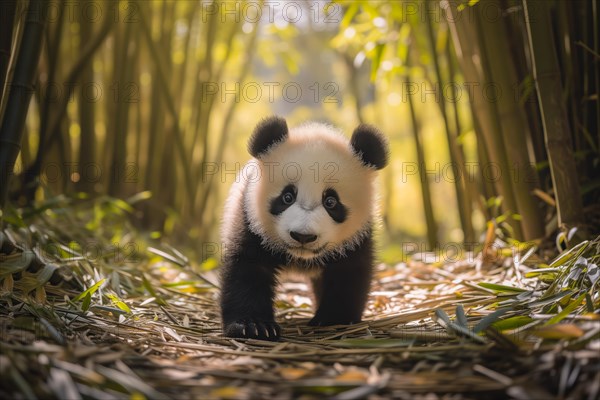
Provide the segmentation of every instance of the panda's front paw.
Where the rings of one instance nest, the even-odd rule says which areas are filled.
[[[281,328],[275,321],[238,320],[224,325],[224,334],[226,337],[237,338],[247,338],[274,341],[280,340],[281,334]]]

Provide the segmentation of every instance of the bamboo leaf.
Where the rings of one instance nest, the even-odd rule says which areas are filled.
[[[532,307],[543,306],[548,304],[555,303],[567,296],[568,296],[572,295],[573,291],[574,290],[565,290],[563,291],[558,293],[550,296],[540,298],[540,299],[533,301],[528,304],[528,307]]]
[[[89,310],[91,303],[91,294],[87,292],[83,299],[82,306],[81,304],[81,309],[85,312],[87,312]]]
[[[23,271],[29,267],[29,266],[35,258],[35,254],[29,250],[25,250],[20,254],[16,254],[8,256],[0,256],[0,279],[5,278],[6,276],[14,274]]]
[[[376,79],[378,70],[381,63],[382,62],[383,54],[385,48],[385,44],[380,43],[375,45],[374,54],[371,59],[372,59],[371,71],[370,78],[373,83]]]
[[[412,345],[415,340],[394,339],[342,339],[344,340],[331,341],[330,343],[335,346],[353,348],[391,348],[406,347]]]
[[[584,241],[570,249],[560,254],[554,261],[550,263],[549,268],[553,268],[558,266],[563,265],[568,261],[574,259],[576,260],[587,248],[589,244],[589,241]]]
[[[586,304],[586,308],[589,313],[594,313],[594,304],[591,296],[588,291],[585,294]]]
[[[572,339],[581,337],[585,332],[575,324],[556,324],[554,325],[548,326],[537,329],[532,332],[532,334],[538,337],[546,339],[552,339],[556,340],[565,339]]]
[[[144,288],[151,294],[151,296],[155,298],[157,303],[160,305],[165,306],[167,305],[167,303],[162,297],[157,294],[154,288],[150,282],[148,280],[145,275],[146,274],[142,274],[142,280]]]
[[[360,4],[357,2],[352,2],[345,11],[341,23],[341,28],[347,28],[350,24],[352,20],[359,10]]]
[[[484,288],[493,290],[499,293],[513,293],[511,294],[525,292],[528,290],[520,288],[506,285],[497,284],[485,282],[480,282],[482,283],[478,283],[478,285]]]
[[[497,321],[492,323],[492,325],[496,330],[501,331],[512,330],[528,324],[534,321],[531,317],[527,316],[514,316],[503,320]]]
[[[600,268],[595,264],[589,264],[588,266],[588,270],[587,275],[591,282],[592,286],[593,286],[599,281],[600,277]]]
[[[473,332],[478,333],[483,331],[489,326],[496,321],[510,309],[504,307],[503,309],[499,309],[493,312],[485,317],[477,324],[473,327]]]
[[[150,199],[152,196],[152,192],[147,190],[148,191],[143,191],[132,196],[127,199],[126,202],[130,205],[136,204],[136,203]]]
[[[456,318],[457,324],[461,326],[461,327],[468,328],[468,323],[464,310],[463,306],[459,304],[456,308]]]
[[[561,321],[577,308],[583,301],[587,293],[587,292],[582,294],[574,300],[558,314],[549,320],[545,325],[550,325],[555,324]]]
[[[79,301],[84,298],[86,297],[84,296],[90,295],[90,296],[94,294],[106,280],[107,279],[103,278],[95,284],[93,285],[88,289],[81,293],[73,299],[74,302]]]
[[[447,313],[442,309],[439,308],[435,310],[435,313],[434,320],[443,327],[446,328],[450,325],[451,321],[449,315],[448,317]]]
[[[129,314],[131,314],[131,310],[127,304],[122,301],[119,297],[113,294],[107,294],[107,297],[111,300],[113,304],[121,310]]]

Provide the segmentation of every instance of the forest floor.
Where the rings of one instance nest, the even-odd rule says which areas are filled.
[[[225,339],[221,334],[214,259],[197,266],[174,248],[135,231],[122,217],[129,211],[127,203],[108,201],[99,207],[43,209],[27,219],[18,217],[0,236],[0,397],[16,399],[56,398],[63,399],[97,398],[101,399],[316,398],[356,399],[360,398],[443,399],[493,398],[540,399],[562,398],[597,399],[600,395],[600,274],[600,239],[585,241],[551,259],[543,259],[533,246],[510,245],[494,235],[493,225],[481,250],[454,257],[423,253],[377,269],[364,322],[349,326],[314,328],[306,325],[312,314],[309,290],[304,282],[283,282],[277,301],[277,318],[282,327],[283,339],[278,342]]]

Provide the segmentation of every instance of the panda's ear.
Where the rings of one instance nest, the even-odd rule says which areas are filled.
[[[365,124],[360,124],[354,131],[350,143],[354,151],[366,166],[377,169],[378,170],[383,168],[387,165],[389,156],[388,140],[378,129],[371,125]]]
[[[248,151],[253,157],[258,158],[269,150],[272,146],[284,141],[288,135],[288,127],[285,119],[277,116],[273,116],[264,119],[259,122],[249,140],[248,147]]]

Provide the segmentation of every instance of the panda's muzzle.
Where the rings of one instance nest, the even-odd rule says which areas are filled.
[[[294,231],[290,231],[290,236],[296,241],[302,244],[302,245],[307,244],[313,242],[317,240],[317,235],[309,233],[308,234],[296,232]]]

